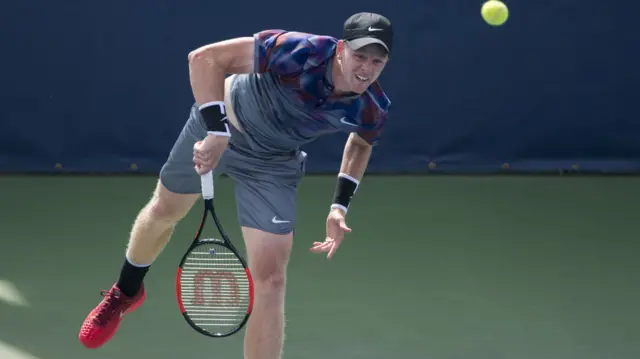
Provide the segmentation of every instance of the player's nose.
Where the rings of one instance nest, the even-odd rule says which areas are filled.
[[[365,73],[366,75],[370,75],[373,71],[374,67],[374,65],[372,61],[367,61],[361,65],[361,71]]]

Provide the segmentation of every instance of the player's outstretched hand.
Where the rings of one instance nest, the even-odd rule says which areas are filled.
[[[208,135],[203,141],[199,141],[194,144],[193,160],[197,173],[201,175],[206,173],[215,168],[221,155],[227,146],[229,138],[223,136],[219,137],[215,135]]]
[[[351,229],[346,225],[345,214],[340,209],[332,209],[327,217],[326,226],[326,237],[324,242],[314,242],[312,247],[310,249],[311,252],[316,253],[324,253],[328,252],[327,258],[331,259],[340,245],[344,238],[345,233],[350,233]]]

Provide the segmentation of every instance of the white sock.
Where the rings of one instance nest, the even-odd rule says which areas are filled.
[[[148,267],[151,265],[149,264],[138,264],[134,262],[126,255],[126,259],[129,263],[135,267],[143,268]]]

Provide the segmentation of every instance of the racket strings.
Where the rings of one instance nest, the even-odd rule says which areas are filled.
[[[250,291],[249,282],[243,265],[233,252],[225,246],[213,243],[197,246],[187,257],[183,265],[180,279],[182,300],[187,315],[194,324],[212,333],[222,333],[230,331],[241,324],[247,314],[250,301]]]

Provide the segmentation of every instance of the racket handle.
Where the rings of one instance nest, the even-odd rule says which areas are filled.
[[[213,171],[210,171],[206,173],[201,175],[201,185],[203,198],[206,200],[209,199],[213,199],[214,195],[213,175]]]

